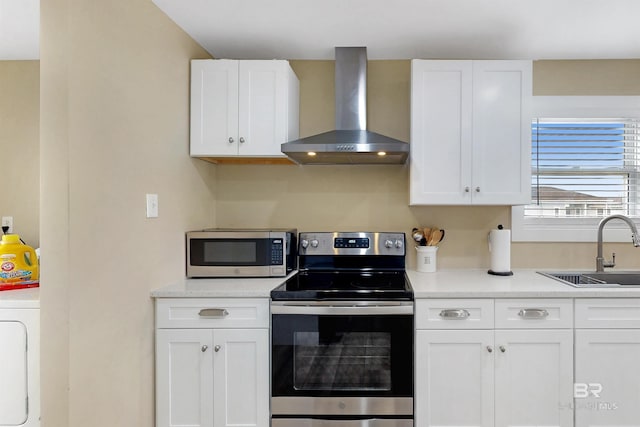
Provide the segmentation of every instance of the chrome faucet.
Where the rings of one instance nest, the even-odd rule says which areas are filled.
[[[597,241],[596,272],[603,272],[605,267],[615,267],[615,253],[614,255],[613,262],[605,262],[603,255],[603,228],[606,223],[613,219],[620,219],[626,222],[632,231],[632,242],[635,247],[640,247],[640,238],[635,223],[629,218],[626,216],[617,214],[615,215],[611,215],[602,219],[598,225]]]

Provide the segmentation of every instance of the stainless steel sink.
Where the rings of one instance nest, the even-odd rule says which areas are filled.
[[[640,287],[640,272],[636,271],[619,271],[615,272],[537,272],[540,274],[557,280],[562,283],[572,286],[582,288],[605,288],[628,287]]]

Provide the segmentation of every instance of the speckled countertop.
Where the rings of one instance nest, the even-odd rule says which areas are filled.
[[[578,298],[605,297],[609,298],[622,297],[640,297],[640,287],[626,288],[594,288],[588,289],[572,287],[537,273],[536,270],[514,270],[513,276],[497,276],[488,274],[487,270],[471,269],[455,269],[439,271],[434,273],[422,273],[407,269],[407,274],[415,293],[415,298]]]
[[[487,270],[473,269],[454,269],[440,271],[433,273],[423,273],[407,269],[407,275],[414,290],[416,298],[595,298],[640,297],[640,287],[628,288],[575,288],[539,274],[534,270],[514,270],[514,276],[495,276],[487,274]],[[269,298],[271,290],[278,286],[296,272],[292,272],[289,276],[277,278],[230,278],[208,279],[188,279],[153,291],[150,296],[157,298]]]
[[[190,279],[186,278],[182,281],[153,291],[150,295],[155,298],[222,298],[226,297],[231,298],[269,298],[271,290],[275,288],[294,275],[298,271],[294,271],[286,277],[266,278],[218,278],[208,279],[202,278]]]

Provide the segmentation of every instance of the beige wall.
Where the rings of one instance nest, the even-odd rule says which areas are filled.
[[[399,166],[275,166],[219,165],[216,172],[218,191],[216,202],[217,226],[292,226],[304,231],[341,230],[397,230],[409,233],[414,226],[437,226],[446,229],[446,237],[439,251],[438,262],[440,267],[489,268],[489,257],[486,241],[488,231],[500,224],[510,227],[510,207],[408,207],[408,168]],[[534,94],[539,95],[601,95],[640,94],[640,60],[619,61],[535,61],[534,66]],[[410,61],[370,61],[368,73],[368,115],[369,129],[408,141],[410,124],[409,103]],[[300,80],[301,102],[301,137],[332,129],[334,120],[333,79],[333,61],[291,61]],[[595,255],[595,244],[553,243],[513,243],[512,267],[593,268]],[[622,268],[640,268],[640,252],[628,244],[607,244],[606,252],[616,251],[618,265]],[[409,250],[409,267],[415,262],[415,254]]]
[[[20,235],[26,243],[34,247],[39,246],[39,135],[39,61],[0,61],[0,168],[2,172],[0,204],[0,216],[12,216],[14,221],[14,232]]]
[[[215,166],[188,157],[188,60],[208,55],[147,0],[80,1],[52,0],[42,3],[41,92],[41,172],[42,320],[42,427],[153,426],[153,327],[154,315],[150,290],[184,278],[184,230],[205,226],[295,226],[301,230],[378,229],[410,231],[411,226],[435,224],[448,229],[440,258],[441,266],[486,267],[489,259],[485,246],[486,232],[498,223],[509,224],[509,207],[408,207],[407,168],[394,166],[356,167]],[[409,132],[409,65],[407,61],[372,61],[370,68],[370,128],[408,141]],[[333,92],[332,61],[293,61],[293,65],[301,80],[301,130],[305,135],[333,128]],[[554,265],[564,256],[574,265],[591,265],[593,245],[517,244],[514,249],[514,266]],[[159,193],[160,218],[149,220],[144,218],[144,193]],[[638,265],[636,254],[625,245],[617,251],[621,266]],[[576,77],[561,66],[551,73],[555,82],[573,83]]]
[[[535,61],[533,65],[533,75],[534,95],[592,96],[613,95],[621,96],[640,95],[640,59],[628,59],[626,60],[589,60]]]
[[[189,59],[208,55],[148,0],[76,1],[54,0],[42,3],[41,91],[42,143],[41,243],[43,254],[41,292],[42,322],[42,427],[89,426],[153,426],[154,402],[154,313],[150,290],[184,278],[184,230],[214,223],[215,166],[188,157]],[[159,219],[145,219],[145,193],[159,194]]]

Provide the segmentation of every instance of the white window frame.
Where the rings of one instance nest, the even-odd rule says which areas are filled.
[[[532,119],[537,118],[577,118],[640,117],[640,96],[534,96],[532,104]],[[524,218],[524,206],[512,206],[512,240],[523,242],[595,242],[597,238],[597,228],[600,218]],[[618,242],[631,242],[629,227],[621,221],[614,220],[607,224],[605,232],[605,241]]]

